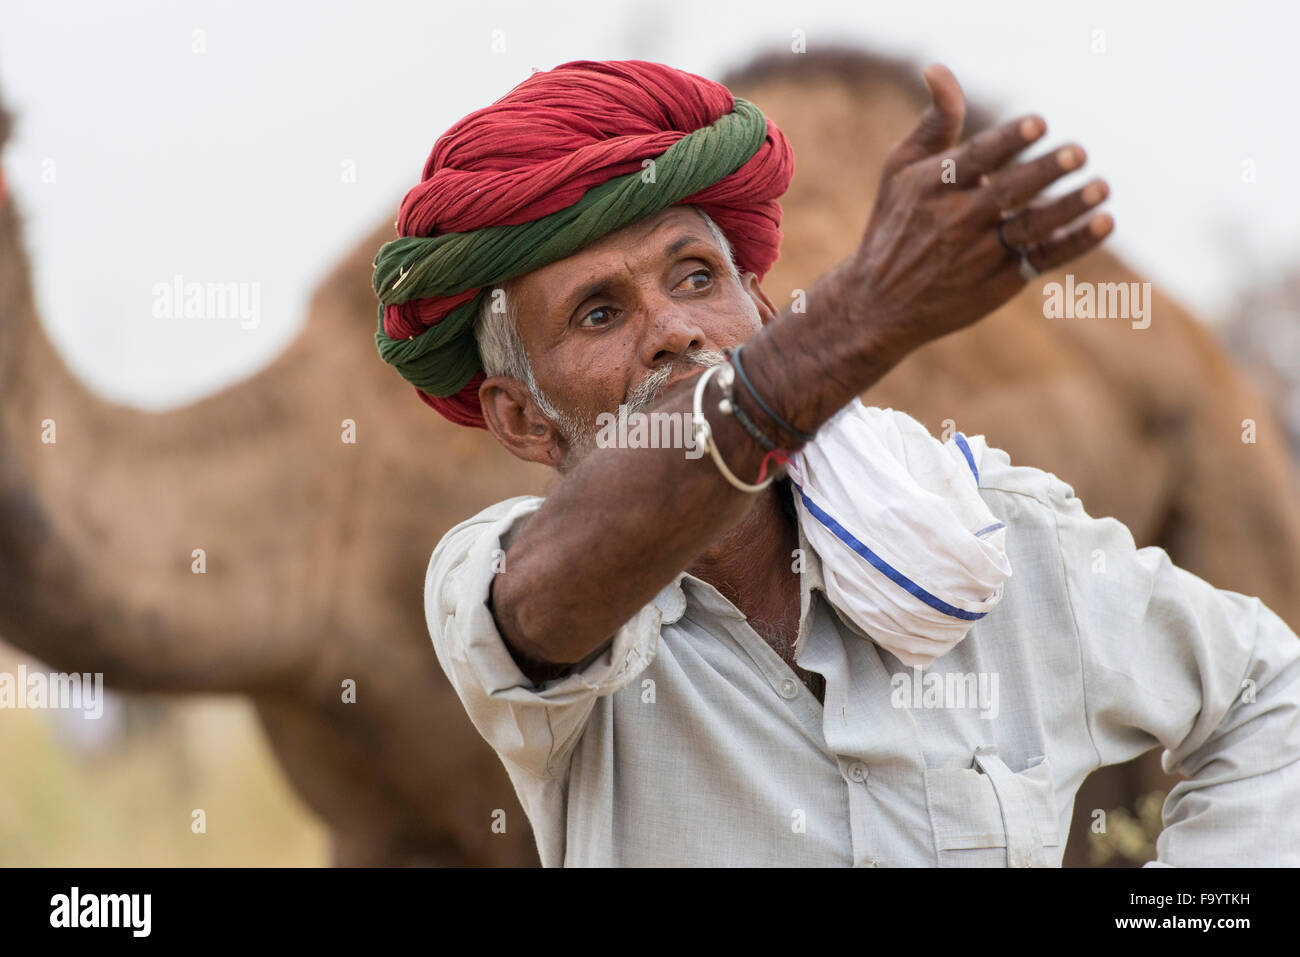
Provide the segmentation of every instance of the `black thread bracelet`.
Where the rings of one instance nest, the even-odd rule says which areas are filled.
[[[769,453],[777,448],[776,443],[762,432],[744,410],[731,397],[730,402],[730,411],[746,431]]]
[[[813,441],[815,436],[795,428],[778,415],[759,395],[752,385],[743,369],[740,359],[740,353],[743,348],[743,343],[730,351],[728,356],[742,384],[764,413],[784,431],[798,438],[801,442],[806,443]]]

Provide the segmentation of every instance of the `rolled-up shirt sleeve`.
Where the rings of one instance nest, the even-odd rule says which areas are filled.
[[[1217,588],[1173,563],[1161,547],[1136,548],[1128,528],[1111,518],[1091,518],[1066,484],[1057,481],[1052,490],[1062,561],[1080,649],[1088,727],[1102,765],[1120,763],[1161,745],[1164,771],[1186,778],[1173,787],[1163,807],[1164,828],[1156,843],[1157,859],[1146,866],[1300,866],[1300,638],[1259,599]]]
[[[476,729],[504,761],[541,778],[561,778],[597,699],[625,687],[650,664],[656,654],[661,614],[656,604],[648,604],[612,636],[604,648],[560,677],[537,686],[522,672],[501,635],[488,604],[491,583],[496,574],[509,574],[507,552],[512,538],[543,502],[539,497],[521,497],[498,504],[450,530],[434,550],[425,579],[425,616],[438,659]]]

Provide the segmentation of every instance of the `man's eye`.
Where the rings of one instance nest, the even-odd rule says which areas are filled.
[[[612,320],[611,309],[607,307],[598,307],[585,314],[579,322],[577,326],[587,328],[598,327],[609,324]],[[706,283],[712,281],[712,271],[707,268],[701,268],[694,271],[682,280],[679,284],[687,282],[698,276],[703,276]],[[696,284],[692,289],[697,290],[704,287]],[[605,314],[605,318],[595,318],[601,314]]]
[[[610,311],[608,307],[597,307],[586,314],[580,321],[578,325],[581,327],[593,327],[607,324],[612,319],[606,318],[602,321],[588,322],[592,317],[602,313],[609,314]]]
[[[703,275],[707,280],[711,280],[712,276],[711,271],[706,268],[701,268],[688,275],[682,282],[688,281],[696,276]],[[695,286],[696,289],[701,288],[700,286]]]

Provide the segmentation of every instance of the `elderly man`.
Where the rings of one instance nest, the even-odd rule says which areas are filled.
[[[426,616],[438,658],[476,727],[501,757],[532,823],[544,865],[1059,866],[1076,791],[1090,771],[1162,746],[1166,769],[1187,776],[1168,797],[1157,863],[1171,865],[1300,864],[1300,725],[1300,642],[1259,600],[1219,590],[1171,564],[1162,549],[1138,549],[1120,522],[1090,518],[1065,483],[960,433],[942,444],[903,413],[864,407],[856,397],[917,346],[971,324],[1014,296],[1028,280],[1091,249],[1112,230],[1111,217],[1089,213],[1108,193],[1100,179],[1050,201],[1039,194],[1085,160],[1077,145],[1023,163],[1015,158],[1046,129],[1029,115],[959,142],[965,103],[953,75],[938,65],[924,71],[934,102],[889,157],[859,250],[781,311],[759,284],[779,250],[779,197],[793,172],[789,144],[756,107],[701,77],[642,61],[578,61],[536,74],[441,136],[376,263],[380,349],[429,405],[459,424],[484,427],[515,457],[552,466],[562,476],[550,495],[502,501],[452,529],[434,550],[425,585]],[[627,423],[651,412],[651,431]]]

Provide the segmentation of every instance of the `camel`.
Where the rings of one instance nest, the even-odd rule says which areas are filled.
[[[1249,286],[1239,293],[1218,330],[1239,362],[1270,402],[1270,406],[1287,435],[1293,458],[1300,460],[1300,325],[1295,321],[1300,312],[1300,266],[1291,265],[1266,281]]]
[[[313,295],[305,325],[289,348],[262,371],[212,397],[163,413],[137,411],[96,398],[68,372],[38,320],[18,211],[10,197],[0,216],[0,637],[58,670],[103,673],[107,685],[121,690],[247,694],[295,790],[330,829],[334,865],[537,865],[534,839],[500,762],[470,724],[436,661],[423,616],[422,583],[430,552],[447,529],[495,501],[517,494],[544,494],[553,476],[515,460],[482,431],[454,427],[429,410],[375,353],[372,258],[393,233],[391,213],[332,270]],[[1300,624],[1300,595],[1288,591],[1300,553],[1300,498],[1283,439],[1260,399],[1212,335],[1178,304],[1157,291],[1151,327],[1140,331],[1110,320],[1046,320],[1035,286],[971,329],[918,350],[865,395],[868,402],[907,410],[938,434],[955,426],[1071,483],[1091,514],[1117,516],[1142,544],[1163,545],[1179,564],[1221,586],[1258,595],[1294,627]],[[927,100],[916,65],[839,47],[821,52],[761,55],[721,80],[770,114],[796,147],[796,174],[786,201],[784,255],[763,285],[780,305],[851,251],[863,227],[884,153],[912,124]],[[1103,770],[1086,781],[1075,808],[1115,808],[1168,784],[1153,752],[1131,766]],[[1071,267],[1077,279],[1138,281],[1116,257],[1099,250]],[[1077,814],[1065,863],[1085,864],[1087,813]],[[1256,420],[1255,442],[1241,441],[1246,418]],[[967,134],[990,121],[972,110]],[[9,118],[0,114],[0,148],[9,135]]]

